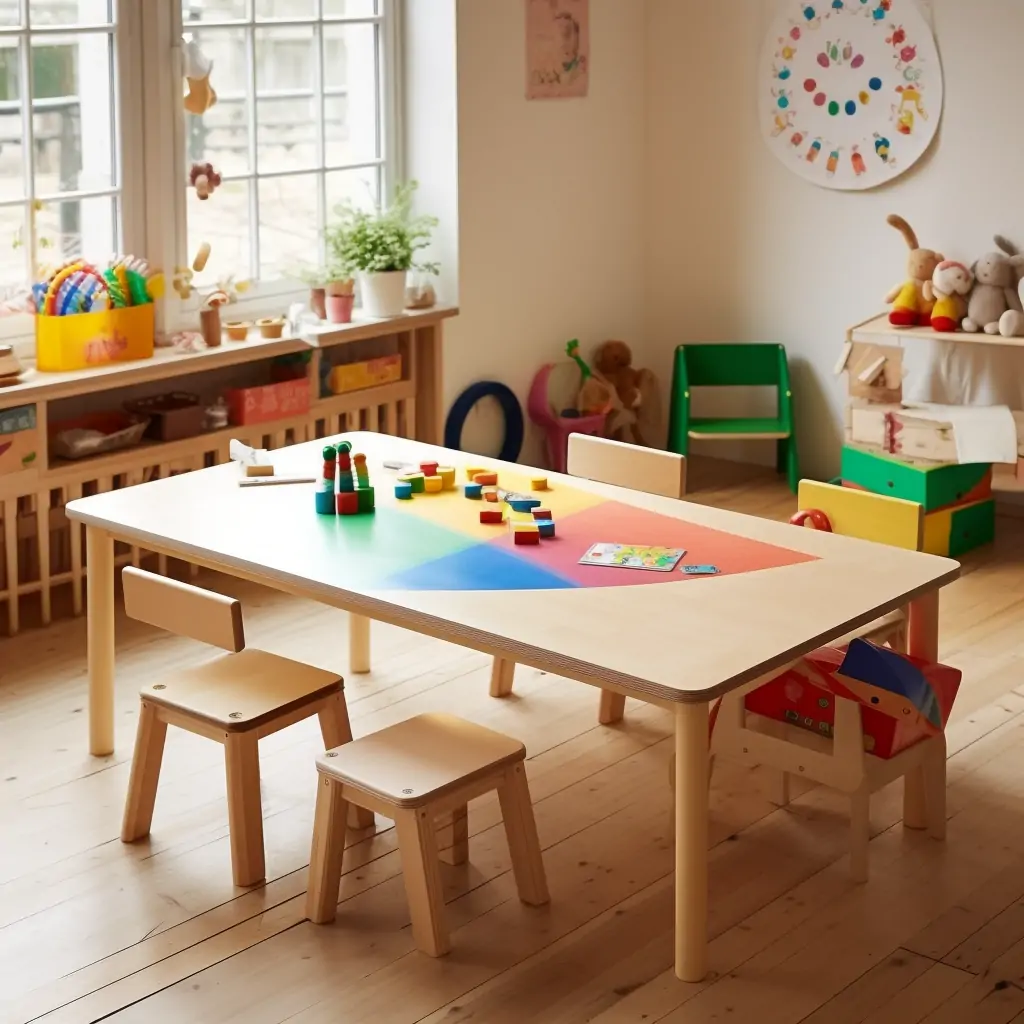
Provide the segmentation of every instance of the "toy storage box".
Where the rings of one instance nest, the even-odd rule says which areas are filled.
[[[35,405],[27,405],[0,411],[0,476],[31,468],[38,458],[37,448],[39,439],[37,428],[36,409]]]
[[[331,367],[328,378],[328,385],[330,392],[337,395],[400,381],[402,376],[402,358],[400,353],[358,362]]]
[[[310,385],[308,379],[304,376],[267,385],[227,390],[225,396],[229,409],[230,423],[235,426],[248,426],[305,414],[310,409]]]
[[[83,313],[64,316],[36,315],[35,325],[37,370],[49,372],[68,371],[89,368],[116,362],[151,358],[154,352],[155,320],[155,305],[149,304],[92,313]]]

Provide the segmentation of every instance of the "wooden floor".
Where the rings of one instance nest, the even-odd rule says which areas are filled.
[[[597,691],[522,668],[509,701],[489,699],[487,657],[388,627],[374,627],[374,672],[347,682],[356,736],[426,710],[449,710],[523,738],[552,896],[549,908],[527,908],[517,901],[494,798],[470,807],[470,865],[444,869],[454,951],[436,962],[414,951],[392,828],[351,837],[337,923],[319,928],[302,920],[314,794],[315,721],[304,723],[263,741],[262,762],[268,882],[249,891],[232,888],[220,747],[171,729],[151,840],[128,847],[118,841],[140,682],[205,657],[203,648],[124,620],[118,624],[117,756],[94,760],[86,755],[84,622],[71,620],[0,643],[0,1021],[216,1024],[227,1022],[518,1024],[528,1022],[807,1024],[1001,1024],[1024,1016],[1024,522],[1000,519],[997,544],[966,562],[964,578],[946,592],[942,609],[942,657],[966,672],[950,735],[948,843],[901,830],[899,787],[883,791],[872,804],[871,882],[861,887],[848,882],[844,802],[825,790],[804,787],[788,809],[773,807],[769,774],[718,763],[711,793],[711,977],[701,985],[682,984],[672,977],[672,856],[666,770],[671,745],[669,715],[631,702],[622,728],[596,725]],[[206,583],[244,598],[250,642],[339,671],[348,665],[342,614],[211,575]],[[790,515],[794,500],[774,479],[754,481],[747,470],[707,479],[696,499],[774,518]]]

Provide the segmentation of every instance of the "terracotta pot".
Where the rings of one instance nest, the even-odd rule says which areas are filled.
[[[354,282],[351,278],[349,279],[331,281],[326,284],[326,296],[339,296],[354,295]]]
[[[262,337],[266,339],[278,339],[282,337],[285,324],[285,318],[264,318],[256,321],[256,325],[259,329]]]
[[[222,333],[220,311],[218,307],[201,310],[200,319],[202,336],[208,347],[220,347],[222,339]]]
[[[327,294],[326,299],[327,320],[332,323],[351,323],[354,301],[354,295],[333,295]]]
[[[325,304],[326,290],[324,287],[315,287],[310,289],[310,308],[319,319],[323,320],[327,317]]]
[[[247,340],[248,332],[252,325],[249,321],[239,321],[237,322],[230,322],[224,325],[224,329],[228,336],[229,340],[237,342],[243,342]]]

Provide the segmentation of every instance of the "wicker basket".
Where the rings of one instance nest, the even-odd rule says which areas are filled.
[[[76,419],[52,424],[50,428],[50,446],[53,454],[61,458],[74,460],[131,447],[140,443],[150,422],[149,418],[122,412],[113,411],[88,414]]]

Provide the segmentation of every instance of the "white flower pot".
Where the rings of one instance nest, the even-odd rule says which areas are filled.
[[[370,318],[385,318],[401,315],[404,310],[406,279],[407,275],[405,271],[378,273],[359,273],[359,280],[363,313]]]

